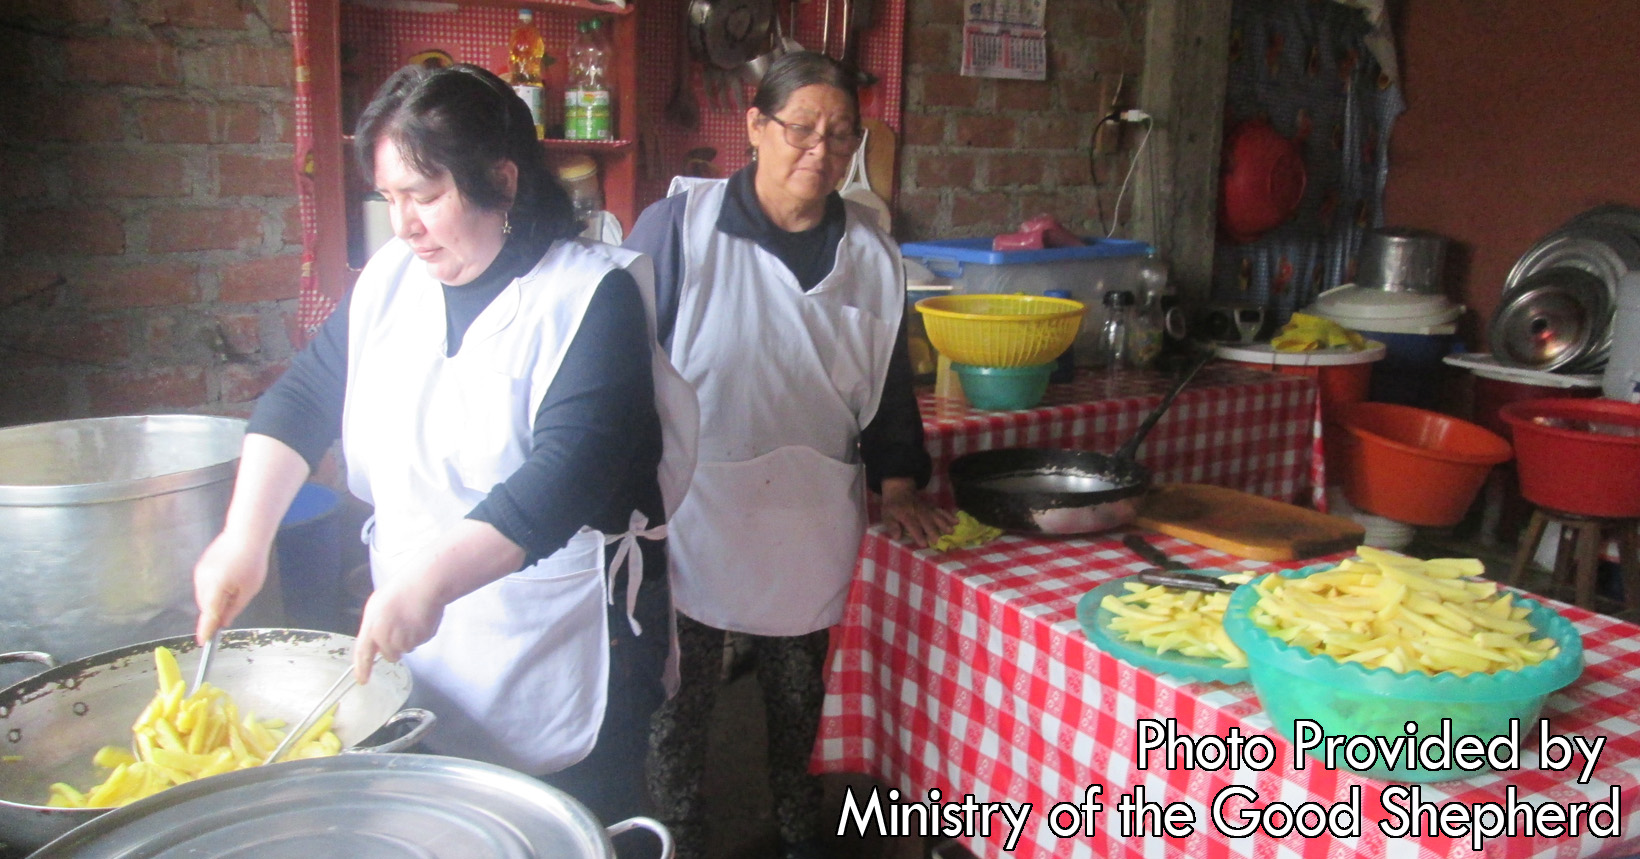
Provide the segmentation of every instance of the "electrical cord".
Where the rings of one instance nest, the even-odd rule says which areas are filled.
[[[1099,157],[1097,142],[1100,131],[1106,123],[1120,122],[1121,112],[1113,112],[1100,119],[1093,130],[1088,151],[1088,164],[1091,178],[1096,189],[1098,185],[1098,168],[1097,161]],[[1106,227],[1102,205],[1097,190],[1094,199],[1096,212],[1099,222],[1101,232],[1105,231]]]
[[[1106,238],[1112,237],[1120,222],[1120,208],[1128,185],[1143,154],[1154,127],[1154,119],[1144,111],[1131,110],[1122,112],[1120,118],[1127,121],[1141,121],[1145,123],[1144,135],[1131,160],[1129,168],[1120,187],[1118,196],[1113,207],[1112,222],[1106,234]],[[1103,227],[1103,216],[1101,211],[1100,220]]]

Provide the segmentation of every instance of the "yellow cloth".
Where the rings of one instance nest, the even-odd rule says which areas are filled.
[[[1309,351],[1344,346],[1355,352],[1366,348],[1365,338],[1329,319],[1302,313],[1294,313],[1290,320],[1272,340],[1272,346],[1276,351],[1289,352]]]
[[[958,511],[957,516],[958,521],[952,532],[937,539],[931,547],[937,551],[943,552],[955,548],[972,548],[989,542],[1004,534],[1001,529],[985,525],[964,511]]]

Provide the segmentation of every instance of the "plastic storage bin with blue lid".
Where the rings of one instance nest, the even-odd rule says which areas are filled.
[[[1051,290],[1062,290],[1091,309],[1075,344],[1078,362],[1093,358],[1093,333],[1099,330],[1098,309],[1104,292],[1117,289],[1138,290],[1142,270],[1155,251],[1145,241],[1084,237],[1085,246],[1015,251],[992,251],[992,239],[983,237],[906,243],[900,247],[903,256],[921,263],[952,284],[955,294],[1016,294],[1042,295]]]
[[[1096,305],[1105,288],[1131,288],[1137,280],[1140,262],[1154,253],[1153,247],[1141,241],[1085,237],[1085,246],[1013,251],[992,251],[989,237],[905,243],[901,247],[902,255],[920,262],[955,285],[957,291],[970,294],[1023,292],[1037,295],[1048,289],[1069,289],[1075,299]]]

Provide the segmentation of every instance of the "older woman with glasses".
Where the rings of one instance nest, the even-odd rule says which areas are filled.
[[[839,622],[866,522],[865,489],[880,491],[884,528],[924,547],[955,524],[953,514],[930,506],[918,492],[930,474],[906,346],[904,277],[898,248],[866,211],[842,200],[835,190],[862,138],[853,74],[823,54],[785,54],[767,71],[745,119],[754,162],[726,180],[675,179],[670,197],[644,211],[626,245],[656,259],[658,330],[674,364],[695,389],[701,405],[700,462],[670,534],[682,677],[681,691],[656,714],[649,778],[658,813],[676,835],[680,858],[706,855],[700,789],[707,734],[726,632],[744,634],[751,644],[768,717],[770,781],[786,856],[823,856],[821,786],[807,768],[818,728],[829,627]]]

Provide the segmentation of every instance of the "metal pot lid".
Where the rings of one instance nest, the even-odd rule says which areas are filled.
[[[1314,303],[1314,311],[1318,314],[1353,327],[1363,327],[1374,330],[1370,325],[1350,325],[1351,322],[1364,323],[1380,320],[1415,321],[1429,325],[1437,325],[1453,321],[1463,313],[1463,306],[1454,304],[1443,295],[1364,288],[1353,284],[1347,284],[1321,293]]]
[[[709,0],[708,8],[699,24],[706,58],[714,65],[723,69],[735,69],[761,54],[767,48],[774,15],[773,3],[768,0]],[[696,13],[693,4],[691,10],[692,20]]]
[[[1530,277],[1517,288],[1506,292],[1503,303],[1493,317],[1488,337],[1496,358],[1505,365],[1544,370],[1572,367],[1595,351],[1605,326],[1593,296],[1602,292],[1603,286],[1595,275],[1575,268],[1553,268]]]
[[[573,859],[614,856],[606,831],[584,806],[560,791],[520,773],[489,764],[455,758],[405,754],[359,754],[275,764],[184,784],[103,815],[43,847],[33,859],[97,859],[247,857],[259,859],[313,859],[320,856],[345,856],[351,859]]]
[[[1543,238],[1517,260],[1505,280],[1504,289],[1506,293],[1536,273],[1552,268],[1576,268],[1596,276],[1604,284],[1608,301],[1615,303],[1617,283],[1629,270],[1640,267],[1640,243],[1623,230],[1603,223],[1571,224]]]

